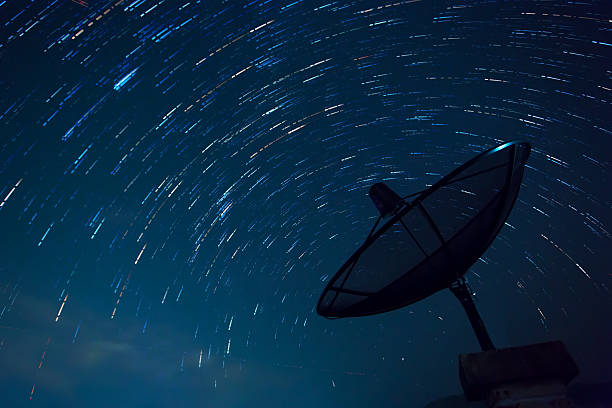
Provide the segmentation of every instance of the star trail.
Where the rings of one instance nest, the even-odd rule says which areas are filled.
[[[316,314],[314,306],[326,282],[364,239],[378,215],[366,193],[372,184],[383,181],[405,196],[424,189],[473,155],[508,140],[527,140],[533,147],[516,205],[498,238],[466,275],[493,340],[502,347],[556,339],[564,340],[581,368],[581,381],[612,380],[610,311],[612,108],[612,12],[606,1],[463,2],[427,1],[194,1],[0,0],[0,389],[7,406],[356,406],[422,406],[439,397],[460,393],[456,355],[479,348],[457,300],[442,292],[416,305],[384,315],[327,322]]]

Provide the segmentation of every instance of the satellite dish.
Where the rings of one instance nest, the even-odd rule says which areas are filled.
[[[480,154],[459,167],[410,201],[405,200],[383,183],[374,184],[370,190],[370,197],[381,214],[365,241],[328,282],[318,302],[317,313],[328,318],[358,317],[390,311],[419,301],[443,289],[450,288],[465,307],[483,349],[494,349],[475,308],[463,276],[471,265],[484,253],[504,224],[516,200],[523,175],[524,165],[530,153],[530,145],[525,142],[514,141],[503,144]],[[388,219],[380,228],[376,229],[382,219]]]
[[[465,309],[483,352],[459,355],[459,375],[466,399],[472,401],[487,399],[491,407],[526,405],[535,407],[568,406],[567,385],[578,373],[578,368],[561,341],[500,349],[495,348],[477,311],[464,275],[470,266],[485,252],[504,224],[517,197],[530,147],[528,143],[515,141],[504,144],[478,155],[449,174],[428,189],[403,198],[381,182],[373,185],[369,193],[380,215],[362,246],[350,257],[328,283],[318,302],[317,313],[328,318],[357,317],[390,311],[416,302],[448,287]],[[377,230],[376,228],[382,219],[388,220]],[[411,196],[417,196],[412,202],[405,200]]]

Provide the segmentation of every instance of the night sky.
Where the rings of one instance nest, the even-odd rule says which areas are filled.
[[[196,1],[0,0],[0,391],[2,406],[81,407],[140,406],[264,407],[422,406],[437,398],[460,393],[456,355],[480,350],[462,307],[448,290],[395,312],[355,319],[326,320],[315,313],[316,302],[327,281],[362,242],[379,213],[366,195],[372,183],[384,181],[403,196],[423,189],[471,157],[506,140],[526,140],[533,145],[517,203],[496,241],[467,274],[478,307],[496,346],[505,347],[557,339],[565,342],[581,369],[580,383],[612,380],[611,226],[612,222],[612,13],[609,2],[377,1]]]

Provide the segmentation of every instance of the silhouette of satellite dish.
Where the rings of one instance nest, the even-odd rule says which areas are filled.
[[[365,241],[328,282],[318,302],[317,313],[328,318],[358,317],[390,311],[419,301],[445,288],[450,288],[465,307],[483,349],[494,349],[475,307],[463,276],[471,265],[485,252],[504,224],[517,197],[530,147],[526,142],[513,141],[503,144],[480,154],[459,167],[423,192],[410,202],[382,183],[373,184],[368,194],[381,214]],[[387,220],[380,228],[376,229],[381,220]]]
[[[562,342],[556,341],[502,349],[495,348],[477,311],[464,275],[470,266],[485,252],[504,224],[517,197],[530,147],[528,143],[515,141],[503,144],[481,154],[459,167],[426,190],[402,198],[382,182],[372,185],[369,194],[380,214],[364,243],[344,264],[327,284],[317,304],[317,313],[328,318],[357,317],[390,311],[418,301],[448,287],[464,307],[483,352],[459,355],[459,376],[467,401],[487,400],[490,407],[525,405],[532,407],[569,406],[566,386],[579,372],[578,367]],[[382,218],[387,220],[380,228],[376,229]],[[413,202],[405,200],[415,195]]]

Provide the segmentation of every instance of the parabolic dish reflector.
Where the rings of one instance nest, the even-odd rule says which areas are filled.
[[[468,269],[485,251],[501,229],[510,212],[517,197],[530,147],[529,143],[516,141],[503,144],[480,154],[459,167],[422,193],[411,202],[404,202],[384,225],[369,235],[365,242],[344,264],[327,284],[318,302],[317,312],[324,317],[332,318],[364,316],[389,311],[414,303],[450,286],[453,282],[463,276]]]

